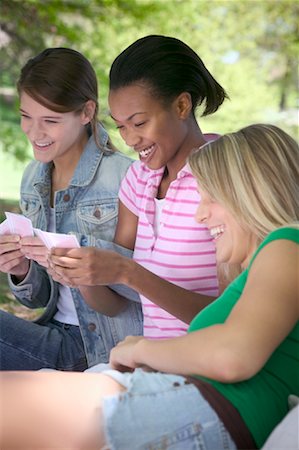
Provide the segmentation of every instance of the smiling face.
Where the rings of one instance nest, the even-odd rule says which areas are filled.
[[[174,100],[172,104],[167,108],[164,104],[152,96],[148,87],[136,84],[134,84],[115,90],[111,90],[109,94],[109,101],[111,117],[115,122],[124,141],[138,153],[140,160],[146,164],[150,169],[158,169],[162,167],[171,165],[175,167],[179,170],[185,163],[186,158],[192,148],[188,140],[189,119],[190,111],[186,111],[186,103],[184,98]]]
[[[195,217],[197,221],[205,224],[208,228],[216,246],[216,258],[218,263],[239,264],[244,268],[247,267],[251,257],[256,248],[256,240],[254,236],[249,230],[245,230],[229,211],[219,203],[211,198],[208,193],[203,190],[199,189],[201,197],[201,201],[198,207]]]
[[[35,159],[41,162],[46,163],[53,161],[63,160],[67,161],[75,158],[81,154],[88,139],[88,136],[84,125],[90,121],[84,112],[80,113],[69,112],[63,113],[57,113],[45,107],[23,92],[20,97],[21,128],[28,138],[33,148]]]

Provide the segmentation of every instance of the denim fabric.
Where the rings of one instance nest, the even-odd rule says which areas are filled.
[[[8,313],[0,311],[0,343],[1,347],[0,358],[0,366],[2,370],[36,370],[46,367],[69,371],[83,371],[87,366],[87,362],[79,327],[71,325],[62,324],[54,320],[48,322],[46,326],[39,325],[33,322],[29,322]]]
[[[117,250],[130,257],[132,252],[115,245],[111,242],[114,236],[118,212],[118,194],[120,183],[132,161],[124,155],[118,152],[112,152],[105,147],[107,142],[107,134],[103,128],[99,128],[99,136],[103,147],[101,151],[96,145],[92,136],[88,141],[71,181],[67,189],[56,192],[54,202],[56,225],[57,232],[76,234],[82,246],[97,246]],[[115,317],[108,317],[96,312],[87,306],[77,288],[71,290],[79,321],[81,334],[89,367],[108,360],[111,348],[128,335],[141,335],[143,330],[141,307],[139,297],[135,291],[115,285],[115,290],[119,289],[121,294],[127,296],[133,300],[125,310]],[[26,169],[22,178],[20,206],[23,214],[31,219],[34,227],[47,230],[49,215],[52,165],[32,161]],[[38,324],[47,325],[55,314],[58,297],[58,284],[49,277],[45,269],[33,262],[25,279],[17,285],[13,283],[13,278],[9,276],[9,283],[12,291],[19,301],[30,308],[46,307],[42,316],[37,320]]]
[[[173,375],[157,373],[148,373],[138,369],[131,373],[123,374],[116,371],[107,371],[102,373],[111,377],[125,386],[127,391],[118,395],[104,398],[103,403],[103,410],[107,447],[111,450],[205,450],[235,450],[236,446],[217,415],[194,385],[188,383],[184,377]]]

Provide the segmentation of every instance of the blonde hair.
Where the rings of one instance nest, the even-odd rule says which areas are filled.
[[[299,171],[298,167],[299,155],[299,148],[295,140],[282,130],[275,126],[263,124],[254,124],[233,133],[225,135],[195,151],[189,156],[189,164],[200,188],[204,190],[214,199],[226,207],[242,226],[256,237],[257,243],[261,242],[267,234],[277,228],[298,222],[299,216],[299,197],[298,187]]]

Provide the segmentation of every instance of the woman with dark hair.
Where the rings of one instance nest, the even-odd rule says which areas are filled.
[[[299,396],[298,247],[299,241],[298,146],[294,140],[279,128],[269,125],[252,125],[208,143],[189,157],[190,167],[198,183],[201,199],[196,214],[196,220],[206,225],[215,242],[217,261],[223,264],[239,264],[243,271],[227,288],[218,299],[200,312],[191,323],[187,335],[160,341],[133,336],[128,337],[111,351],[110,362],[112,369],[101,373],[68,374],[60,373],[0,373],[2,442],[2,449],[47,448],[130,450],[158,449],[185,450],[197,449],[212,450],[261,448],[272,430],[288,412],[288,398],[291,394]],[[288,448],[296,448],[296,433],[293,429],[294,446]]]
[[[34,227],[51,232],[76,234],[81,245],[98,245],[100,240],[111,241],[114,237],[118,211],[118,194],[120,183],[132,161],[114,149],[105,130],[98,121],[98,92],[96,74],[89,61],[77,51],[66,48],[49,48],[28,61],[22,69],[17,85],[20,99],[21,126],[32,146],[35,159],[26,169],[22,178],[20,204],[22,213],[32,221]],[[42,316],[34,323],[0,311],[0,370],[33,370],[45,367],[67,370],[81,371],[100,362],[108,362],[110,349],[128,334],[142,334],[142,317],[140,305],[134,302],[129,302],[109,289],[105,290],[105,307],[98,313],[88,307],[82,296],[83,289],[74,289],[54,281],[47,260],[48,252],[37,237],[24,237],[9,234],[0,237],[0,271],[8,273],[11,290],[20,302],[31,308],[47,307]]]
[[[110,72],[110,84],[109,101],[111,115],[125,142],[138,154],[139,158],[130,168],[121,186],[119,217],[116,234],[116,242],[126,248],[134,250],[133,260],[116,253],[102,253],[102,249],[56,249],[53,253],[52,263],[54,269],[70,285],[103,285],[110,283],[121,283],[140,293],[144,317],[144,335],[156,339],[169,338],[185,334],[190,321],[199,310],[211,302],[218,293],[218,284],[214,244],[205,225],[196,223],[194,216],[200,198],[195,179],[185,161],[193,148],[198,147],[219,136],[203,134],[196,120],[195,111],[198,106],[204,105],[202,116],[215,113],[227,96],[224,90],[209,72],[200,58],[190,47],[176,38],[152,35],[139,39],[122,52],[113,62]],[[86,289],[86,299],[93,308],[97,309],[97,296],[88,294]],[[98,294],[106,288],[99,286]]]

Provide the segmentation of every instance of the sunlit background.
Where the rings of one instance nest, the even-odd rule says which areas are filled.
[[[226,101],[218,112],[211,117],[198,119],[203,131],[223,133],[235,130],[250,123],[267,122],[278,125],[294,137],[298,137],[298,33],[299,5],[296,1],[217,0],[55,0],[33,1],[1,0],[1,19],[0,46],[1,75],[0,89],[1,111],[0,160],[0,199],[17,199],[20,179],[26,163],[31,156],[31,151],[19,127],[18,100],[16,94],[15,85],[20,69],[27,59],[47,47],[67,46],[80,51],[91,61],[98,75],[100,95],[100,117],[104,122],[116,146],[123,151],[129,152],[108,117],[107,94],[108,74],[111,63],[121,50],[138,38],[148,34],[161,34],[174,36],[186,42],[199,54],[208,68],[229,94],[231,101]]]

